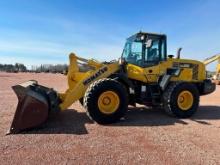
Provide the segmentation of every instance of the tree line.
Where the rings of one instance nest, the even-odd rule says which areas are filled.
[[[31,71],[34,72],[38,73],[42,72],[49,73],[61,73],[66,74],[68,69],[68,65],[66,64],[58,64],[54,65],[50,64],[43,64],[39,66],[31,66]]]
[[[36,65],[31,66],[30,70],[29,68],[28,70],[27,68],[24,64],[18,63],[13,64],[15,65],[11,64],[0,64],[0,71],[11,72],[15,73],[20,72],[29,72],[42,73],[40,72],[49,73],[61,73],[66,74],[68,69],[68,65],[66,64],[58,64],[54,65],[50,64],[42,64],[38,66]]]
[[[27,67],[23,64],[17,63],[14,64],[16,65],[8,64],[0,64],[0,71],[13,72],[26,72],[27,71]]]

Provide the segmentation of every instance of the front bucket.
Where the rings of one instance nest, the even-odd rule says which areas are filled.
[[[49,109],[49,104],[47,96],[42,92],[35,89],[40,87],[37,83],[37,82],[33,80],[31,81],[25,82],[25,83],[13,86],[12,88],[16,94],[18,98],[18,104],[10,129],[7,134],[17,133],[28,128],[32,128],[40,125],[46,121],[48,117]]]

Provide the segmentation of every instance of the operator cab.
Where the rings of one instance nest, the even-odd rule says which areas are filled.
[[[129,63],[142,67],[147,67],[151,66],[156,65],[161,61],[165,61],[167,56],[166,43],[166,35],[153,33],[146,33],[140,32],[128,38],[125,44],[125,46],[122,54],[122,58],[128,63]]]

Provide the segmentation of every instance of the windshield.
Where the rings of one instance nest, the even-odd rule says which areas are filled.
[[[142,61],[142,51],[143,45],[141,41],[133,41],[127,40],[127,42],[126,42],[122,56],[127,62],[133,64],[137,65],[141,65]]]

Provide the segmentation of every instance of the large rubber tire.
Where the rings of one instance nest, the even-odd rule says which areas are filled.
[[[97,81],[90,85],[90,86],[87,90],[84,97],[84,106],[87,111],[87,114],[90,118],[91,119],[100,124],[108,124],[116,122],[126,114],[128,106],[128,101],[127,92],[125,88],[122,84],[115,80],[107,78],[105,78]],[[101,95],[102,94],[107,91],[111,91],[115,93],[119,97],[119,101],[118,108],[113,113],[109,114],[104,113],[99,109],[98,100]]]
[[[177,82],[173,83],[170,83],[165,91],[163,95],[163,103],[165,111],[167,114],[178,117],[179,118],[187,118],[193,115],[197,110],[199,105],[200,97],[199,92],[197,88],[194,84],[182,82]],[[187,109],[184,110],[179,106],[178,101],[178,97],[182,94],[180,93],[184,91],[187,91],[191,93],[193,98],[192,106]]]

